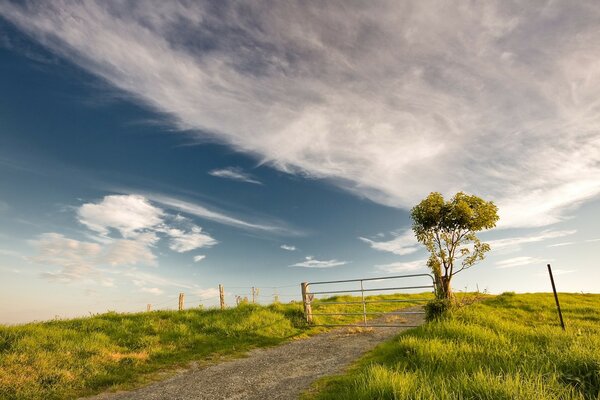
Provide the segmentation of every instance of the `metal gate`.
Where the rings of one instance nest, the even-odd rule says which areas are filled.
[[[400,310],[380,312],[368,310],[368,305],[376,303],[423,303],[432,300],[426,297],[405,299],[367,298],[365,294],[390,292],[406,294],[408,290],[429,289],[431,293],[435,291],[435,278],[430,274],[414,274],[371,278],[345,280],[313,282],[303,282],[301,286],[305,317],[308,323],[317,326],[349,326],[372,327],[413,327],[417,325],[369,323],[368,316],[375,315],[393,315],[424,314],[424,311],[404,311]],[[362,316],[362,323],[314,323],[313,316],[358,316]],[[321,301],[314,296],[318,295],[326,295],[355,294],[360,293],[360,301]],[[339,305],[355,307],[358,305],[362,306],[360,312],[327,312],[326,307],[331,305]],[[416,283],[408,286],[391,286],[377,287],[372,285],[382,281],[386,282],[394,280],[398,281],[416,280]],[[344,285],[343,289],[332,287],[336,285]],[[317,291],[310,290],[315,286],[319,287]]]

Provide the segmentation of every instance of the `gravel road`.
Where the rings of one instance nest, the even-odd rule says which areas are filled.
[[[182,400],[195,399],[209,400],[224,399],[255,400],[274,399],[281,400],[296,399],[316,380],[324,376],[340,373],[354,361],[381,342],[391,338],[406,328],[374,328],[364,331],[348,328],[341,328],[307,338],[293,341],[275,347],[252,350],[246,357],[229,361],[203,368],[187,370],[167,379],[130,392],[105,393],[87,400],[164,399]],[[423,322],[422,314],[404,315],[399,323],[407,325],[417,325]],[[406,310],[417,311],[418,307]]]

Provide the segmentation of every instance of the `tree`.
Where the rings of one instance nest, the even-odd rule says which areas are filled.
[[[411,216],[413,220],[413,230],[418,241],[425,245],[430,254],[427,264],[433,273],[436,281],[436,296],[441,299],[449,299],[453,297],[451,286],[451,280],[453,276],[484,259],[486,252],[490,250],[490,246],[486,243],[482,243],[476,236],[476,232],[494,227],[499,218],[497,214],[498,208],[492,201],[487,202],[476,196],[459,192],[450,201],[445,201],[441,193],[433,192],[411,210]]]

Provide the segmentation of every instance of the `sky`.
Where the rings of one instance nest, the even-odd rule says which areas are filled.
[[[545,264],[552,264],[559,291],[600,293],[600,272],[596,261],[600,243],[600,11],[596,1],[461,2],[417,1],[165,2],[161,1],[17,2],[2,0],[0,10],[0,324],[88,315],[109,310],[126,311],[176,307],[179,292],[185,292],[188,307],[218,305],[218,284],[224,284],[227,305],[258,287],[260,303],[300,298],[300,282],[425,273],[427,253],[411,232],[410,209],[433,190],[450,197],[460,190],[497,203],[500,219],[497,227],[479,236],[493,247],[483,262],[455,277],[454,289],[527,292],[551,290]]]

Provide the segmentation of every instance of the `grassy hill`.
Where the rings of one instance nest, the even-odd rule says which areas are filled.
[[[448,319],[428,324],[400,335],[393,340],[380,346],[359,362],[345,375],[321,381],[306,397],[322,399],[491,399],[537,399],[600,399],[600,295],[572,294],[561,294],[560,299],[567,326],[566,333],[560,329],[552,294],[518,294],[508,293],[462,308]]]
[[[213,362],[220,358],[239,356],[252,348],[270,346],[304,335],[318,333],[325,328],[309,328],[304,321],[301,303],[289,303],[266,306],[248,305],[222,310],[157,311],[125,314],[109,313],[83,318],[33,323],[17,326],[0,326],[0,399],[63,399],[98,393],[109,388],[129,388],[159,377],[156,373],[172,371],[193,361],[201,364]],[[389,310],[417,304],[408,302],[372,305],[371,311]],[[332,317],[317,317],[320,323],[348,322],[355,317]],[[339,304],[315,305],[315,309],[326,308],[327,312],[342,311]],[[344,300],[359,300],[351,297],[339,297],[316,302],[322,304]],[[392,295],[387,298],[410,299],[412,295]],[[359,311],[363,308],[357,305],[343,311]],[[371,301],[382,296],[370,296]],[[413,295],[420,298],[424,295]]]

